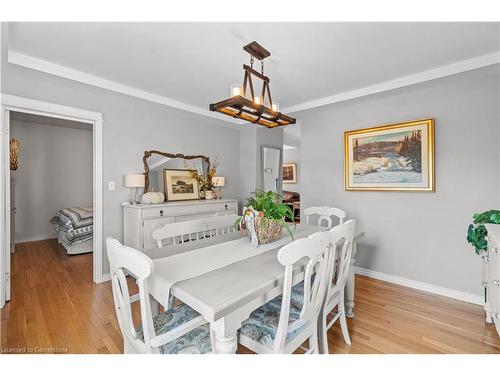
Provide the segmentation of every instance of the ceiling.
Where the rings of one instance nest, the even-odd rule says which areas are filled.
[[[265,62],[265,72],[270,78],[273,99],[283,108],[390,80],[500,50],[499,23],[48,23],[9,23],[9,50],[18,52],[198,107],[207,109],[209,104],[227,98],[231,84],[241,82],[243,77],[242,64],[249,62],[248,56],[241,48],[255,39],[273,54]]]

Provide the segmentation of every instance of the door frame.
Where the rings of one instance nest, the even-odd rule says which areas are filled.
[[[102,243],[102,217],[103,213],[102,194],[102,132],[103,118],[102,113],[90,111],[43,101],[1,93],[1,111],[0,115],[1,127],[0,157],[1,163],[1,175],[0,194],[1,198],[0,227],[0,307],[1,309],[10,298],[10,185],[10,148],[9,144],[10,138],[10,112],[13,111],[45,116],[87,123],[92,125],[93,133],[93,202],[94,208],[93,231],[93,282],[98,283],[107,281],[103,274],[102,263],[103,258]]]

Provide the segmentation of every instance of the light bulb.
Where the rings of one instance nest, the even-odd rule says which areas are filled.
[[[277,112],[279,112],[279,103],[275,102],[273,102],[272,105],[272,111]]]
[[[262,103],[262,99],[261,96],[254,96],[254,102],[259,105],[263,104]]]
[[[230,94],[231,97],[237,96],[241,96],[242,92],[242,88],[240,84],[232,84],[230,88],[231,93]]]

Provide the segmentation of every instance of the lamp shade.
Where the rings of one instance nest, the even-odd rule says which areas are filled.
[[[212,182],[215,187],[221,187],[225,186],[225,177],[221,176],[215,176],[212,178]]]
[[[130,175],[126,175],[125,182],[126,187],[136,188],[145,186],[145,175],[143,174],[128,174]]]

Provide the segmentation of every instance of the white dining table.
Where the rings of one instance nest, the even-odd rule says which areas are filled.
[[[200,313],[209,323],[215,335],[215,345],[214,352],[228,354],[237,352],[237,331],[253,311],[283,292],[284,267],[277,261],[277,253],[283,245],[293,241],[287,231],[283,229],[282,240],[278,241],[276,247],[268,246],[265,251],[258,254],[216,269],[209,269],[194,276],[174,283],[170,286],[170,290],[162,290],[162,288],[150,288],[150,293],[154,299],[165,306],[165,293],[169,293]],[[168,259],[168,267],[156,267],[151,277],[152,285],[169,277],[169,269],[174,270],[181,264],[185,267],[185,255],[188,250],[194,256],[196,250],[203,250],[204,254],[208,252],[216,256],[218,251],[229,245],[237,252],[240,247],[247,246],[248,239],[237,232],[204,241],[197,241],[187,245],[183,250],[181,246]],[[346,286],[345,303],[348,316],[353,317],[354,297],[354,267],[351,267],[351,273]],[[294,231],[294,240],[328,228],[312,225],[298,224]],[[304,279],[303,264],[299,263],[294,271],[294,285]],[[162,252],[148,254],[153,257],[153,261],[158,263],[165,262],[161,256]],[[326,338],[320,337],[320,351],[326,353]],[[352,264],[355,260],[355,247],[354,245]]]

